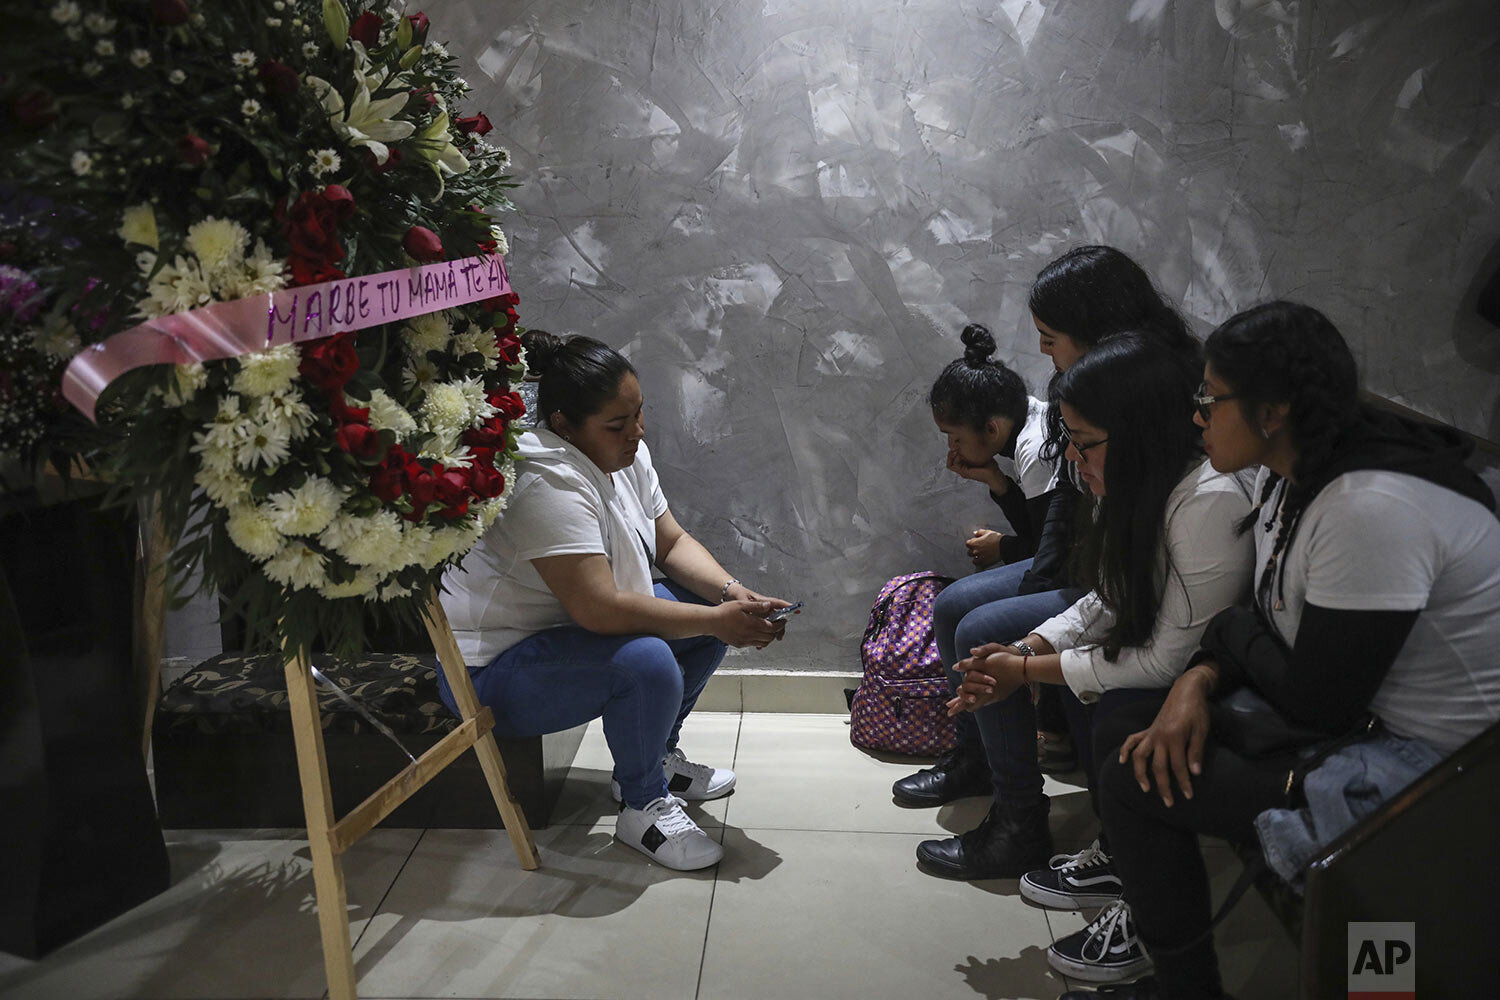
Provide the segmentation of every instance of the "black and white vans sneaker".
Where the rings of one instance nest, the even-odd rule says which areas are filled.
[[[1116,982],[1134,977],[1150,968],[1153,963],[1138,941],[1129,907],[1123,900],[1117,900],[1102,911],[1087,927],[1055,942],[1048,950],[1047,957],[1050,965],[1065,976],[1089,982]]]
[[[715,768],[689,761],[680,749],[675,748],[662,759],[669,795],[688,801],[702,801],[715,799],[728,794],[735,787],[736,775],[732,770]],[[623,801],[619,783],[611,779],[611,795],[616,802]]]
[[[682,800],[669,795],[654,800],[640,810],[624,807],[619,814],[615,834],[617,839],[667,867],[687,871],[701,869],[717,864],[723,857],[723,847],[713,840],[684,812]]]
[[[1020,880],[1020,891],[1024,897],[1044,906],[1059,909],[1075,909],[1107,906],[1122,896],[1122,883],[1115,871],[1110,857],[1100,849],[1096,839],[1089,847],[1073,855],[1061,854],[1051,857],[1048,869],[1028,872]]]

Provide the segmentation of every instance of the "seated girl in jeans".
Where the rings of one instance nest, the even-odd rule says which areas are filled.
[[[1242,525],[1257,550],[1255,609],[1232,608],[1213,618],[1191,666],[1163,697],[1117,712],[1097,738],[1111,744],[1099,777],[1102,817],[1128,904],[1109,909],[1089,928],[1054,945],[1074,955],[1082,978],[1109,980],[1127,959],[1155,960],[1156,975],[1109,991],[1114,998],[1217,998],[1223,994],[1210,927],[1210,900],[1199,835],[1261,845],[1279,873],[1294,876],[1317,848],[1500,717],[1500,528],[1490,490],[1462,461],[1469,447],[1455,434],[1360,406],[1354,357],[1333,324],[1311,307],[1276,301],[1235,315],[1209,337],[1197,418],[1212,466],[1227,472],[1260,466],[1257,507]],[[1332,756],[1305,780],[1308,811],[1287,800],[1287,757],[1250,758],[1225,747],[1210,724],[1209,700],[1248,683],[1289,720],[1333,736],[1356,731],[1367,714],[1376,720],[1370,733]]]
[[[642,391],[627,359],[598,341],[576,336],[563,341],[536,330],[523,336],[528,367],[539,376],[539,427],[519,437],[521,458],[506,511],[446,581],[442,602],[467,663],[480,701],[494,711],[496,734],[515,738],[561,731],[600,717],[615,764],[612,791],[623,802],[615,837],[672,869],[692,870],[719,862],[723,850],[685,814],[682,801],[718,798],[734,788],[734,773],[690,762],[677,747],[680,728],[729,645],[762,647],[781,637],[785,625],[767,621],[766,614],[788,602],[754,593],[734,578],[675,520],[664,498],[643,437]],[[452,696],[440,675],[441,696],[452,710]],[[653,584],[652,563],[670,578]]]

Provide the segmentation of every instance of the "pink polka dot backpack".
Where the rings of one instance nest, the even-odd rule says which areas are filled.
[[[861,647],[863,677],[851,700],[851,742],[862,749],[933,757],[955,747],[954,721],[946,716],[946,703],[950,696],[933,629],[933,601],[953,579],[929,571],[894,577],[883,586],[872,609]]]

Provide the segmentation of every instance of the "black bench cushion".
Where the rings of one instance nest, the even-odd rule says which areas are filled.
[[[169,737],[173,733],[241,734],[292,731],[283,666],[279,655],[248,655],[226,652],[203,662],[168,688],[161,698],[154,724],[159,735]],[[397,734],[445,733],[455,728],[458,722],[438,698],[435,655],[368,654],[355,661],[340,661],[324,655],[313,655],[316,667]],[[374,728],[332,692],[319,683],[315,687],[324,733],[370,733]]]

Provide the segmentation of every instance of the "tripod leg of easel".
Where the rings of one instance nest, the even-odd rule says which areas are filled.
[[[345,884],[341,859],[334,849],[330,834],[335,818],[322,731],[310,666],[304,653],[286,663],[285,672],[313,870],[326,975],[331,1000],[356,1000],[355,977]]]
[[[529,825],[519,805],[510,792],[504,763],[492,733],[486,731],[475,744],[474,748],[521,867],[525,870],[533,870],[539,867],[539,858]],[[425,623],[462,718],[466,721],[476,716],[481,708],[476,693],[446,615],[435,592],[431,594],[425,614]]]

